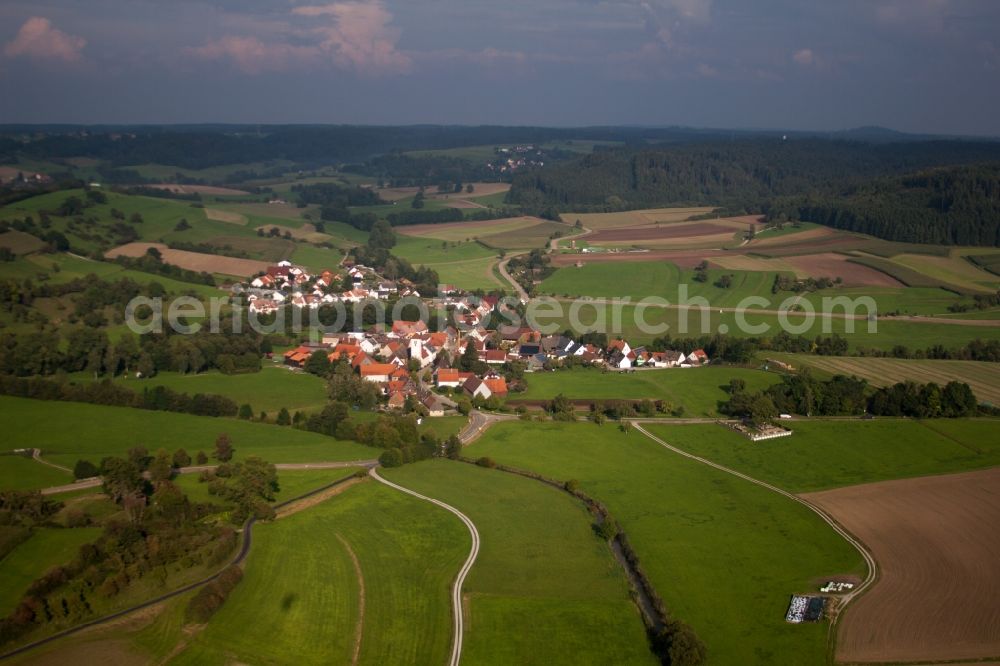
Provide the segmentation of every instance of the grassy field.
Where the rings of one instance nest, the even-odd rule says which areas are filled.
[[[783,296],[773,297],[771,291],[776,273],[712,269],[708,271],[709,280],[704,283],[693,281],[694,270],[681,270],[674,264],[666,262],[610,262],[586,264],[580,268],[572,267],[560,268],[540,285],[539,290],[543,293],[561,296],[587,296],[599,298],[629,297],[637,300],[651,296],[664,298],[675,304],[679,299],[678,285],[684,284],[690,297],[706,298],[710,304],[721,307],[732,307],[748,296],[762,296],[780,301]],[[723,275],[731,276],[732,286],[728,288],[715,287],[714,283]]]
[[[351,475],[362,468],[341,468],[337,469],[283,470],[278,471],[279,490],[275,494],[275,499],[273,503],[280,503],[304,494],[310,491],[324,486]],[[208,493],[208,484],[200,482],[198,473],[177,475],[172,481],[194,502],[200,502],[220,504],[226,504],[222,500]]]
[[[829,374],[855,375],[878,387],[886,386],[909,380],[925,383],[932,381],[942,385],[954,380],[968,383],[980,401],[1000,406],[1000,365],[995,363],[957,360],[925,360],[882,358],[834,357],[800,354],[788,354],[768,353],[767,357],[789,362],[796,368],[803,367],[813,368]]]
[[[558,490],[529,479],[460,463],[439,460],[425,462],[385,471],[386,478],[455,506],[476,524],[482,540],[480,554],[464,588],[468,626],[464,641],[463,664],[566,664],[653,663],[639,613],[630,600],[625,575],[614,560],[610,549],[591,531],[592,518],[579,502]]]
[[[70,483],[74,480],[70,473],[40,463],[22,455],[0,455],[0,490],[25,490],[62,485]]]
[[[827,661],[827,624],[790,625],[783,620],[790,594],[815,590],[819,581],[836,574],[864,574],[862,557],[808,509],[774,493],[668,451],[638,433],[624,434],[614,427],[587,424],[519,423],[497,424],[467,450],[470,456],[488,455],[501,462],[562,479],[578,479],[581,489],[605,503],[627,534],[651,580],[673,614],[691,624],[708,649],[708,664],[815,664]]]
[[[328,403],[325,383],[320,377],[303,372],[294,372],[282,365],[265,360],[261,372],[231,375],[225,375],[216,371],[210,371],[199,374],[182,374],[174,372],[162,372],[151,378],[140,380],[119,378],[114,381],[122,386],[140,392],[146,387],[162,386],[191,395],[201,394],[220,394],[228,397],[240,405],[246,403],[251,405],[255,417],[264,410],[272,419],[283,406],[293,413],[297,410],[308,411],[318,411]],[[79,373],[71,377],[77,381],[86,381],[92,378],[88,373]]]
[[[391,251],[396,255],[409,261],[415,265],[422,264],[433,267],[437,265],[479,259],[496,257],[498,253],[475,242],[455,241],[445,241],[423,237],[416,237],[397,235],[397,243]]]
[[[364,612],[359,664],[420,664],[444,662],[451,644],[449,586],[469,548],[469,536],[459,521],[444,510],[374,482],[366,482],[307,510],[256,528],[244,579],[208,625],[172,663],[197,664],[239,661],[246,663],[283,663],[294,653],[296,663],[350,663],[359,615],[359,583],[342,537],[358,557],[364,581]]]
[[[551,238],[555,235],[565,236],[573,234],[575,230],[562,223],[547,221],[541,221],[536,224],[513,231],[498,233],[487,236],[481,236],[480,241],[488,246],[500,249],[517,250],[533,249],[546,246]]]
[[[746,382],[748,391],[758,391],[780,381],[779,375],[762,371],[731,367],[711,366],[702,368],[645,370],[627,374],[590,369],[580,369],[550,372],[536,372],[527,376],[528,391],[511,397],[539,400],[550,399],[561,393],[571,399],[643,399],[664,400],[674,405],[684,405],[686,417],[717,416],[717,402],[729,400],[725,389],[731,378],[741,378]]]
[[[5,617],[13,610],[31,583],[51,567],[67,563],[75,557],[80,546],[97,538],[101,532],[101,528],[36,528],[31,536],[0,561],[0,617]]]
[[[236,420],[74,403],[0,397],[0,429],[4,434],[5,445],[11,449],[36,447],[42,449],[45,459],[70,467],[81,458],[97,463],[105,456],[122,456],[131,446],[142,445],[152,452],[162,447],[171,451],[184,447],[193,457],[199,450],[211,454],[217,436],[224,432],[231,436],[237,460],[255,454],[271,462],[309,462],[368,459],[377,457],[379,450],[357,444],[295,429]]]
[[[201,297],[222,296],[226,293],[214,286],[179,281],[165,276],[126,269],[120,265],[110,261],[96,261],[63,253],[36,254],[20,257],[12,262],[0,262],[0,278],[29,279],[49,282],[53,284],[61,284],[93,274],[103,279],[112,281],[127,278],[142,284],[156,282],[163,286],[168,292],[178,294],[192,293]]]
[[[1000,465],[1000,442],[995,435],[1000,422],[993,420],[942,420],[922,421],[878,419],[871,421],[789,421],[793,436],[754,443],[732,431],[717,425],[649,426],[649,430],[672,445],[794,492],[807,492],[890,479],[955,472]]]

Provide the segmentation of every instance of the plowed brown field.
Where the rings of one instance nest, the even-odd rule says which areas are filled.
[[[940,661],[996,657],[1000,652],[1000,538],[1000,467],[981,471],[868,484],[803,495],[806,499],[824,509],[868,546],[880,566],[880,579],[848,608],[839,625],[836,655],[838,661],[855,662]]]
[[[248,277],[267,269],[270,264],[268,262],[172,249],[161,243],[134,242],[110,250],[104,255],[108,258],[113,258],[117,256],[140,257],[144,255],[150,247],[156,247],[160,252],[164,262],[190,270],[242,277]]]

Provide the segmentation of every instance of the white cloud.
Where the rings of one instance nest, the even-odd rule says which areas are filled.
[[[332,23],[310,29],[322,39],[319,48],[331,56],[336,65],[365,74],[404,73],[410,69],[412,63],[410,57],[396,49],[400,31],[390,26],[393,17],[380,0],[374,0],[367,2],[339,2],[327,5],[298,7],[293,10],[296,15],[320,19],[333,18]]]
[[[411,57],[397,49],[399,30],[390,25],[393,17],[381,0],[340,2],[324,5],[301,6],[292,9],[292,15],[308,23],[303,27],[290,27],[282,23],[281,27],[285,34],[266,41],[253,36],[228,35],[198,47],[185,49],[185,54],[198,59],[228,61],[246,72],[281,71],[297,66],[330,63],[339,68],[367,76],[405,73],[412,67]]]
[[[4,53],[9,57],[27,57],[51,61],[60,61],[70,63],[79,61],[83,49],[87,43],[84,38],[68,34],[54,27],[48,19],[41,17],[30,17],[21,27],[13,40],[4,46]]]
[[[792,56],[792,60],[796,63],[803,66],[809,66],[815,63],[816,57],[813,51],[808,48],[804,48],[795,52]]]

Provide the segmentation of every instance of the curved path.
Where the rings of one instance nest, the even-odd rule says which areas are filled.
[[[492,424],[504,421],[517,420],[519,417],[508,414],[499,414],[474,410],[470,414],[470,418],[468,423],[457,436],[463,445],[468,445],[484,433]]]
[[[497,268],[502,277],[514,288],[519,299],[523,302],[527,302],[529,299],[529,295],[519,283],[511,276],[507,270],[507,266],[511,258],[518,255],[513,255],[502,260],[497,264]]]
[[[451,656],[449,660],[449,666],[458,666],[461,659],[464,625],[464,620],[461,591],[465,580],[478,555],[480,544],[480,538],[474,523],[466,516],[455,508],[443,502],[418,493],[382,478],[377,472],[377,468],[372,468],[369,473],[374,479],[397,490],[434,504],[447,510],[457,516],[467,527],[472,538],[472,545],[469,555],[454,582],[452,588],[453,625],[454,630]]]
[[[834,519],[819,507],[796,495],[775,486],[709,460],[689,453],[671,445],[648,431],[635,421],[631,424],[640,432],[661,446],[684,457],[699,462],[757,485],[786,497],[808,508],[816,514],[859,552],[868,566],[868,574],[864,581],[847,594],[841,596],[840,611],[875,581],[878,574],[878,567],[874,558],[862,542],[853,536]],[[838,613],[833,622],[834,626],[841,613]]]

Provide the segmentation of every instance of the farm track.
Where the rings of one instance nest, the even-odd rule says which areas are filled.
[[[378,464],[378,460],[371,459],[341,462],[291,463],[281,463],[275,464],[275,468],[280,470],[336,469],[354,467],[364,467],[369,468]],[[44,495],[49,495],[100,486],[103,480],[99,477],[94,477],[69,484],[46,488],[39,491]],[[180,468],[174,471],[178,474],[196,473],[215,469],[216,465],[202,465]],[[51,465],[37,457],[38,462]],[[72,470],[53,465],[68,472]]]
[[[850,592],[839,597],[839,604],[831,626],[831,636],[836,637],[837,622],[850,602],[867,590],[878,579],[879,569],[876,560],[865,545],[823,509],[804,498],[752,477],[704,458],[692,454],[671,445],[648,431],[635,421],[631,421],[632,425],[641,433],[659,445],[677,454],[739,478],[781,495],[810,509],[859,552],[869,569],[866,578]]]
[[[461,658],[464,629],[464,615],[462,601],[462,586],[478,555],[480,544],[479,534],[473,522],[456,508],[441,501],[421,494],[389,481],[380,476],[374,467],[368,472],[374,479],[392,488],[436,505],[454,514],[466,525],[472,538],[472,544],[469,555],[459,572],[452,586],[453,634],[452,652],[449,661],[449,666],[458,666]]]

